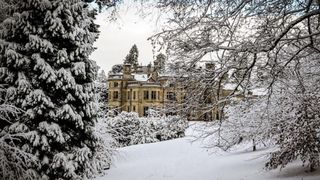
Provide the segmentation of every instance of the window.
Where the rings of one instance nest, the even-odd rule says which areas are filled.
[[[136,91],[133,91],[133,99],[136,99]]]
[[[154,100],[156,99],[156,91],[151,91],[151,99]]]
[[[149,91],[144,91],[144,99],[149,99]]]
[[[220,115],[218,111],[216,114],[216,120],[220,120]]]
[[[114,87],[118,87],[119,83],[118,85],[118,82],[114,82]]]
[[[128,91],[127,94],[127,98],[129,101],[130,97],[130,91]]]
[[[135,106],[133,106],[133,111],[136,111]]]
[[[113,99],[118,99],[119,98],[119,94],[118,91],[114,91],[113,94]]]
[[[130,112],[130,106],[127,106],[127,112]]]
[[[167,92],[167,99],[170,100],[176,100],[176,97],[174,92]]]
[[[149,107],[145,106],[144,107],[143,116],[147,116],[148,114]]]

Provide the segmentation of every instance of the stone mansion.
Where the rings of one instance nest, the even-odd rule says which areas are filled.
[[[167,75],[159,73],[161,63],[156,59],[153,66],[150,65],[146,66],[138,66],[134,67],[130,64],[122,64],[122,72],[116,73],[110,71],[108,75],[108,103],[109,109],[113,109],[117,113],[123,111],[139,113],[139,116],[147,116],[148,111],[150,108],[155,109],[164,109],[168,107],[168,105],[179,104],[183,103],[186,96],[184,89],[173,83],[169,83],[170,75]],[[221,115],[220,111],[216,109],[203,113],[200,110],[196,113],[188,114],[188,120],[204,120],[209,121],[219,119]]]

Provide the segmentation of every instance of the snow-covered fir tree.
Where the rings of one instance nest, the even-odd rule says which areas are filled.
[[[105,74],[104,70],[101,70],[98,74],[97,79],[95,85],[96,85],[96,89],[97,101],[99,107],[98,114],[100,117],[104,117],[107,113],[108,99],[108,87],[107,78]]]
[[[26,133],[12,133],[8,132],[8,124],[13,124],[19,119],[18,114],[22,111],[14,106],[5,103],[1,97],[0,102],[1,102],[0,107],[0,178],[8,180],[16,180],[35,179],[38,177],[37,172],[33,169],[28,168],[31,165],[36,165],[38,161],[36,159],[34,155],[25,151],[21,149],[15,144],[15,140],[23,137],[27,135]],[[1,85],[0,88],[0,94],[2,98],[4,88],[3,90]]]
[[[125,58],[124,63],[127,64],[131,64],[132,66],[132,67],[136,68],[138,65],[138,58],[139,54],[137,46],[134,44],[130,50],[128,55]]]
[[[81,179],[91,177],[100,172],[108,163],[102,160],[99,138],[94,134],[94,126],[96,119],[96,107],[94,103],[94,82],[97,71],[97,67],[94,61],[90,60],[89,56],[94,49],[93,44],[97,37],[97,30],[92,18],[94,14],[89,12],[82,0],[31,0],[29,1],[19,1],[12,17],[3,21],[3,28],[0,32],[0,83],[7,85],[5,96],[5,101],[22,109],[23,113],[19,114],[20,119],[7,128],[10,133],[24,133],[26,134],[15,143],[22,150],[35,156],[37,163],[27,164],[29,169],[37,170],[39,178],[48,179]]]
[[[156,57],[156,61],[158,61],[159,65],[158,64],[160,72],[166,71],[165,70],[165,63],[167,58],[163,53],[159,53]]]

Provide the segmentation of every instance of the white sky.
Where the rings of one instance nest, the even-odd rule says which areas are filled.
[[[145,19],[138,15],[135,10],[129,10],[122,8],[119,12],[119,17],[116,22],[111,22],[108,20],[109,14],[108,12],[100,13],[97,17],[96,23],[100,25],[100,30],[101,32],[99,38],[94,45],[98,49],[91,54],[91,59],[96,61],[99,66],[107,73],[111,69],[113,65],[122,63],[125,57],[128,53],[133,44],[137,45],[139,52],[139,57],[138,59],[139,63],[146,64],[153,61],[153,56],[151,42],[146,40],[155,32],[156,27],[155,22],[149,18]]]

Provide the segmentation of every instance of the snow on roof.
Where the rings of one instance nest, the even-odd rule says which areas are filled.
[[[162,85],[158,84],[142,84],[142,86],[147,87],[160,87]]]
[[[120,75],[121,74],[117,75],[110,75],[109,74],[108,79],[122,79],[122,74]]]
[[[146,74],[133,74],[135,80],[140,81],[147,81],[148,79],[148,75]]]

